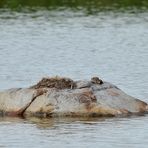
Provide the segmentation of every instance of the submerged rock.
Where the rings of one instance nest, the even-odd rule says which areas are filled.
[[[17,116],[27,116],[50,117],[64,116],[77,117],[89,117],[110,116],[118,116],[134,114],[145,113],[148,111],[148,105],[144,102],[128,95],[114,85],[107,82],[104,82],[98,78],[94,77],[89,81],[74,81],[68,78],[52,77],[54,78],[43,78],[40,82],[33,86],[28,88],[11,89],[0,92],[0,115]]]

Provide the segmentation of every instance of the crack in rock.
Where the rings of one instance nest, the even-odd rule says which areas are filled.
[[[33,102],[36,98],[42,95],[48,91],[45,89],[37,89],[36,92],[36,94],[33,94],[36,96],[33,96],[32,100],[23,108],[19,111],[18,115],[20,116],[24,116],[25,111],[28,109],[28,108]]]

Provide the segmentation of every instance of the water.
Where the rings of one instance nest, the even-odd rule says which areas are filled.
[[[102,4],[96,8],[87,6],[94,6],[92,5],[86,5],[83,7],[81,3],[71,7],[64,3],[61,8],[55,4],[53,9],[42,7],[37,8],[31,7],[31,10],[27,8],[14,7],[4,8],[1,4],[0,15],[0,86],[1,90],[13,87],[26,87],[35,83],[44,76],[50,76],[57,75],[70,77],[74,79],[89,79],[93,76],[98,75],[104,80],[111,82],[115,84],[129,94],[148,102],[148,44],[148,12],[146,8],[140,5],[141,9],[131,2],[132,8],[120,6],[118,9],[110,9]],[[63,147],[61,148],[70,147],[104,147],[108,148],[123,147],[137,148],[141,147],[146,148],[148,143],[148,131],[147,127],[148,119],[148,115],[135,117],[123,118],[80,119],[39,119],[33,118],[29,119],[9,118],[0,118],[0,147]],[[34,4],[24,4],[29,6]]]
[[[135,117],[131,118],[121,118],[123,119],[118,118],[98,119],[27,119],[29,120],[5,118],[0,119],[0,132],[1,130],[0,139],[0,147],[10,147],[14,148],[19,147],[33,147],[31,148],[40,147],[38,148],[45,147],[60,147],[64,148],[71,147],[78,147],[82,148],[95,147],[95,148],[99,147],[103,147],[112,148],[118,147],[125,148],[123,147],[137,148],[141,147],[143,148],[147,148],[148,140],[147,141],[148,135],[148,131],[147,127],[148,117]]]

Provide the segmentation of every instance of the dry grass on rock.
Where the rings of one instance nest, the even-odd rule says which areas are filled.
[[[50,88],[65,89],[72,89],[76,87],[76,85],[74,81],[72,79],[68,78],[61,77],[55,76],[57,77],[50,77],[44,78],[35,85],[30,88],[32,88],[36,89],[43,88]]]

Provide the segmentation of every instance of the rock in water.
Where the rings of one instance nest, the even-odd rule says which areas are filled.
[[[128,95],[114,85],[107,82],[103,82],[102,80],[97,77],[93,77],[90,81],[74,81],[68,78],[55,77],[51,78],[43,78],[40,82],[33,86],[28,88],[11,89],[0,92],[0,114],[4,116],[4,115],[11,116],[27,116],[50,117],[61,117],[65,116],[76,117],[90,117],[111,116],[118,116],[143,113],[147,113],[148,109],[148,105],[144,102]]]

